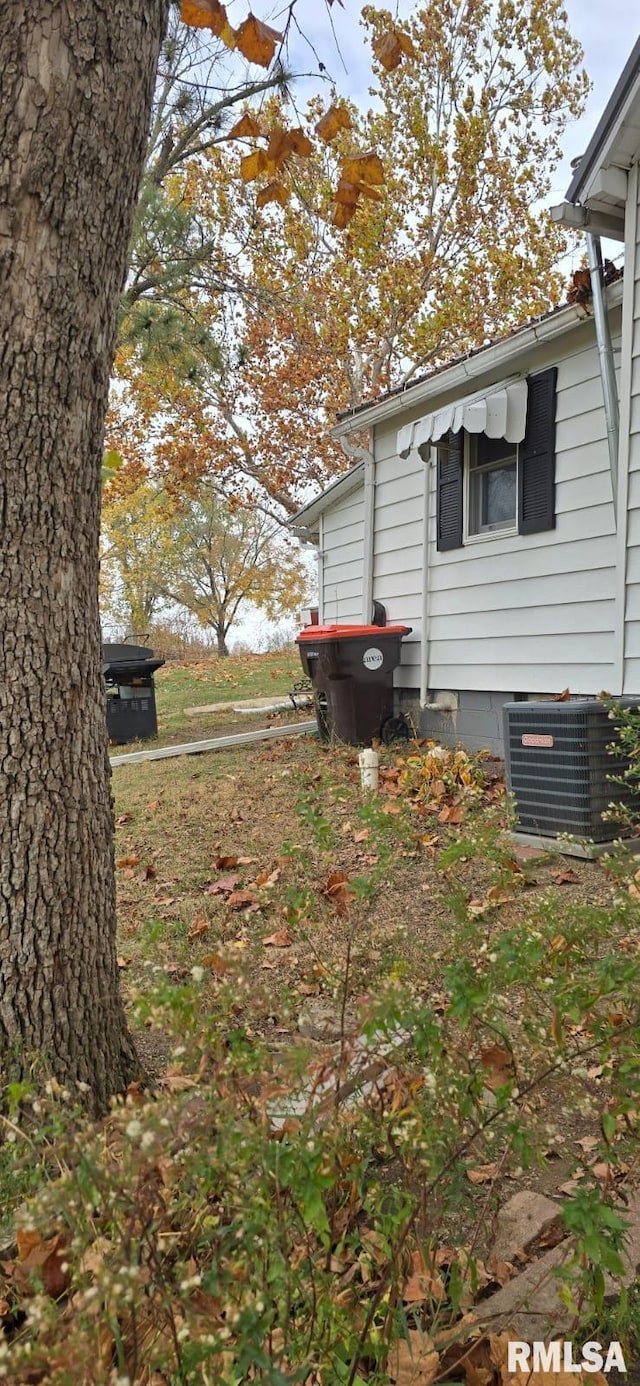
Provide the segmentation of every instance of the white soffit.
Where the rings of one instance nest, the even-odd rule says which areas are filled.
[[[500,383],[451,403],[400,429],[397,436],[397,453],[404,458],[428,444],[437,442],[450,430],[456,433],[462,428],[473,434],[484,433],[491,438],[502,438],[513,443],[521,442],[525,435],[528,390],[525,378]]]

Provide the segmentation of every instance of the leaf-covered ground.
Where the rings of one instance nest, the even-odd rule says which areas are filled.
[[[531,931],[533,914],[593,911],[594,937],[602,927],[598,910],[614,911],[621,885],[606,863],[532,854],[495,837],[509,820],[500,770],[488,763],[482,787],[441,780],[424,747],[383,751],[380,794],[362,795],[356,749],[324,746],[309,736],[248,749],[121,768],[113,774],[117,811],[121,965],[126,989],[135,995],[162,972],[173,980],[202,974],[202,1005],[215,1009],[217,991],[238,985],[237,1014],[274,1049],[287,1052],[310,1036],[321,1042],[324,1015],[336,1017],[347,997],[346,1024],[353,1027],[371,997],[398,983],[427,1006],[438,1002],[454,929],[469,920],[469,962],[478,951],[489,956],[501,934],[516,927]],[[540,1123],[549,1125],[547,1162],[523,1174],[522,1182],[553,1194],[569,1182],[579,1140],[593,1132],[593,1118],[574,1105],[566,1081],[555,1081],[541,1102]],[[164,1056],[152,1033],[141,1037],[141,1053],[155,1067]],[[640,937],[625,921],[620,924],[620,946],[632,953]],[[601,1075],[593,1064],[592,1092],[597,1096]],[[500,1064],[489,1052],[488,1083],[493,1065],[500,1078]],[[411,769],[412,750],[422,764],[418,774]]]
[[[602,1306],[603,1273],[619,1273],[625,1200],[637,1181],[640,1068],[635,1020],[637,1010],[640,876],[632,859],[595,863],[520,853],[504,832],[509,816],[498,765],[423,743],[383,752],[380,793],[364,795],[355,750],[301,737],[242,750],[116,768],[121,977],[145,1073],[103,1122],[92,1123],[78,1110],[76,1095],[37,1075],[6,1094],[0,1176],[4,1208],[0,1276],[0,1375],[13,1386],[174,1386],[304,1383],[309,1386],[519,1385],[505,1367],[506,1336],[484,1336],[475,1314],[480,1301],[513,1280],[549,1243],[498,1257],[494,1250],[497,1210],[523,1186],[544,1190],[560,1200],[563,1247],[574,1252],[572,1290],[577,1339],[640,1341],[639,1297]],[[369,1087],[361,1097],[354,1063],[363,1064]]]

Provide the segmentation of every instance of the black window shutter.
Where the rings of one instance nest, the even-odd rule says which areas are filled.
[[[462,546],[463,540],[463,471],[464,431],[460,430],[455,434],[450,431],[446,438],[447,447],[438,450],[437,473],[437,551],[446,551]]]
[[[555,428],[557,368],[553,367],[528,378],[528,401],[525,437],[519,448],[518,483],[518,529],[520,534],[530,534],[555,528]]]

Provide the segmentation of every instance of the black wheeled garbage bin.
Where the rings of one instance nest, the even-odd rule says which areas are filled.
[[[161,658],[154,657],[154,651],[146,646],[127,644],[105,643],[102,648],[103,663],[102,668],[106,686],[106,712],[109,740],[117,745],[149,738],[157,735],[157,718],[153,674],[166,662]]]
[[[400,662],[402,638],[413,629],[403,625],[309,625],[296,637],[303,669],[312,682],[320,738],[327,740],[332,736],[348,744],[369,745],[374,737],[384,736],[384,728],[393,718],[393,672]]]

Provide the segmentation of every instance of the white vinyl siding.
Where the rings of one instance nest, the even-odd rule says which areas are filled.
[[[384,604],[389,622],[410,624],[413,633],[403,641],[401,666],[395,677],[396,686],[417,691],[420,685],[425,576],[428,572],[429,688],[500,693],[554,693],[568,686],[574,694],[597,695],[602,689],[616,690],[616,538],[600,373],[592,320],[572,328],[563,341],[564,354],[548,345],[531,354],[524,367],[529,374],[557,364],[555,529],[527,535],[496,534],[440,554],[436,546],[436,469],[413,455],[404,461],[397,456],[397,429],[419,411],[407,407],[375,428],[375,503],[373,597]],[[362,489],[323,512],[324,620],[362,621],[363,496]],[[630,492],[627,620],[627,663],[637,669],[640,688],[640,294],[638,298],[635,447]],[[616,361],[620,359],[620,310],[611,313]],[[424,555],[425,486],[428,490],[429,561]]]
[[[597,353],[591,328],[591,341],[581,329],[570,355],[557,359],[555,529],[530,535],[500,536],[438,554],[435,539],[435,467],[430,467],[430,512],[429,685],[435,689],[546,693],[570,687],[573,693],[596,694],[614,684],[615,534],[605,422]]]
[[[395,675],[395,686],[417,690],[420,685],[420,667],[424,572],[423,553],[425,465],[414,456],[406,460],[399,459],[396,454],[397,424],[395,420],[384,428],[377,428],[375,442],[376,473],[373,575],[373,596],[386,607],[388,622],[406,624],[412,627],[412,633],[403,640],[401,665]]]
[[[327,623],[338,621],[349,624],[362,622],[363,581],[364,491],[360,488],[326,510],[323,516],[322,535],[323,552],[322,573],[323,620]]]

